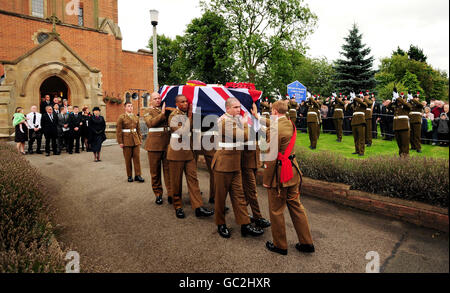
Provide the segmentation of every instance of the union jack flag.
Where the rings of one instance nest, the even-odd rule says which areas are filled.
[[[255,130],[259,130],[259,124],[256,119],[251,113],[253,103],[255,103],[259,111],[260,108],[260,100],[262,95],[261,91],[243,88],[228,88],[221,86],[167,86],[167,85],[160,88],[159,92],[163,103],[165,103],[167,107],[171,107],[175,108],[175,99],[177,95],[184,95],[193,107],[193,113],[197,113],[200,107],[202,116],[214,115],[221,116],[226,112],[225,101],[232,97],[237,98],[241,103],[241,116],[248,112],[249,123],[254,126]]]

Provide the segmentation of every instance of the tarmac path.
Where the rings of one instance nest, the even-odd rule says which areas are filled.
[[[241,238],[240,227],[235,223],[232,211],[227,213],[227,224],[232,230],[232,239],[223,239],[217,233],[213,218],[197,219],[189,204],[186,185],[184,181],[184,207],[187,217],[181,220],[176,218],[173,207],[167,203],[165,194],[163,206],[157,206],[151,187],[147,153],[141,150],[141,162],[145,183],[128,183],[121,149],[116,145],[103,147],[101,162],[95,164],[92,153],[68,155],[64,153],[60,156],[29,155],[25,156],[43,175],[54,192],[50,195],[55,209],[55,221],[58,225],[58,239],[79,253],[81,272],[199,273],[365,273],[368,261],[365,257],[368,252],[375,251],[380,255],[380,272],[406,273],[411,272],[449,272],[449,241],[448,234],[438,232],[310,197],[302,197],[309,219],[317,253],[310,255],[300,254],[293,245],[298,242],[287,210],[285,214],[287,226],[289,249],[288,257],[268,252],[265,247],[265,242],[271,239],[270,227],[261,238]],[[199,168],[198,175],[205,205],[211,207],[207,202],[209,185],[207,172]],[[258,186],[260,207],[264,217],[268,218],[267,192]],[[227,200],[227,206],[231,207],[231,203]]]

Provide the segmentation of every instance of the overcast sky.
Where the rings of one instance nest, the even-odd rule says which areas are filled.
[[[310,48],[307,54],[312,57],[326,57],[330,61],[337,59],[345,38],[354,21],[358,24],[363,37],[363,42],[372,49],[372,55],[376,58],[375,67],[378,67],[380,58],[387,57],[399,46],[406,51],[411,43],[423,49],[428,58],[428,63],[435,67],[449,72],[449,0],[338,0],[304,0],[318,17],[318,25],[314,33],[305,41]],[[201,11],[198,0],[119,0],[119,24],[123,37],[123,49],[135,51],[146,46],[148,41],[152,34],[149,13],[149,9],[156,9],[160,11],[158,33],[173,37],[183,34],[187,24],[194,18],[201,16]]]

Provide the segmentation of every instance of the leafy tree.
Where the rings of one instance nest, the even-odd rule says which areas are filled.
[[[232,36],[230,31],[227,26],[224,18],[211,11],[206,11],[201,18],[194,19],[187,27],[185,37],[184,35],[185,44],[186,60],[189,65],[190,72],[192,77],[200,80],[206,83],[215,83],[224,84],[234,78],[234,69],[235,61],[233,57],[234,44],[231,40]]]
[[[337,60],[335,64],[336,76],[336,86],[340,91],[345,92],[371,90],[375,87],[376,83],[374,76],[375,72],[372,70],[374,57],[369,56],[371,49],[362,44],[362,37],[356,24],[355,23],[349,32],[349,36],[345,38],[346,43],[342,46],[343,52],[340,53],[346,58]]]
[[[399,82],[400,83],[391,82],[382,87],[377,88],[377,97],[378,99],[389,100],[387,99],[392,100],[394,87],[396,88],[399,94],[402,92],[406,95],[407,95],[408,89],[403,83]]]
[[[422,93],[424,92],[422,88],[420,87],[420,83],[417,78],[417,76],[409,71],[406,71],[405,75],[404,76],[401,81],[402,83],[408,90],[409,91],[413,92],[414,94],[418,92],[418,91]]]
[[[424,53],[423,50],[414,45],[410,45],[410,47],[408,53],[409,58],[417,61],[426,63],[427,59],[427,57]]]
[[[185,61],[184,51],[182,47],[183,41],[182,37],[178,36],[173,40],[170,38],[160,34],[157,38],[158,56],[158,80],[160,85],[171,84],[179,84],[183,82],[186,78],[187,74],[186,70]],[[153,48],[153,40],[150,38],[148,48]]]
[[[404,51],[398,46],[396,51],[393,51],[392,55],[399,55],[401,56],[406,55],[408,54]]]
[[[201,4],[205,10],[209,10],[214,11],[227,20],[228,26],[232,33],[238,53],[238,60],[242,68],[242,78],[248,79],[249,82],[256,82],[258,74],[266,75],[264,68],[272,54],[280,47],[287,49],[291,49],[300,48],[300,52],[304,49],[302,43],[307,36],[313,32],[317,20],[317,16],[313,14],[303,0],[211,0],[209,2],[202,0]]]

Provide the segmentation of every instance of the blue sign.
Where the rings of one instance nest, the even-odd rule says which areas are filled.
[[[298,81],[295,81],[287,86],[287,92],[290,98],[292,98],[295,94],[295,98],[298,103],[302,103],[301,102],[306,100],[307,94],[307,88]]]

